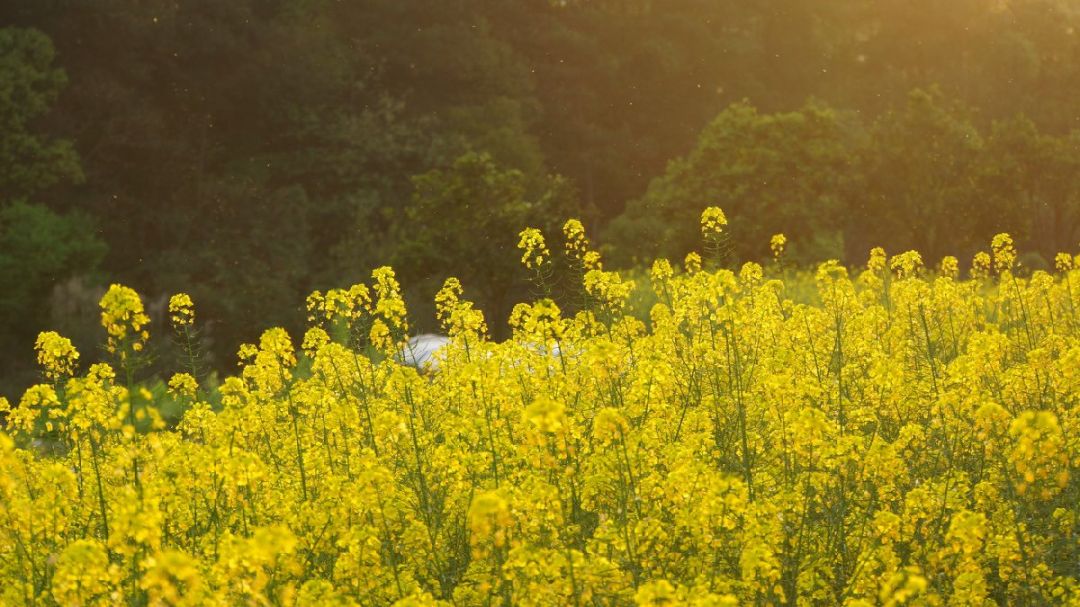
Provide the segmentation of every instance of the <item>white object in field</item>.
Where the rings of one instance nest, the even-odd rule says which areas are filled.
[[[402,363],[420,370],[438,370],[439,360],[436,355],[441,350],[450,342],[446,336],[435,334],[422,334],[410,338],[402,350],[400,359]]]
[[[559,342],[553,341],[548,345],[531,342],[525,342],[526,348],[542,355],[547,355],[555,357],[561,357],[561,350]]]

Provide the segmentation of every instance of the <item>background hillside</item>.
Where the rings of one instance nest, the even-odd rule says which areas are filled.
[[[1,0],[0,16],[0,393],[12,393],[33,378],[33,336],[44,327],[58,328],[81,344],[98,343],[96,301],[113,280],[134,286],[161,310],[168,293],[189,291],[198,301],[219,366],[232,364],[234,348],[268,326],[299,327],[304,297],[311,289],[352,284],[383,263],[396,267],[421,329],[427,327],[431,296],[447,275],[459,276],[499,332],[510,308],[529,288],[514,252],[515,234],[527,224],[555,231],[566,216],[581,216],[612,267],[628,267],[655,255],[682,256],[695,245],[699,209],[715,203],[727,211],[738,259],[764,259],[772,232],[786,232],[795,261],[831,258],[860,265],[874,244],[895,252],[917,247],[931,263],[946,253],[967,259],[996,232],[1010,231],[1034,268],[1080,239],[1080,2],[1061,0],[756,0],[579,1],[523,0],[98,0]]]

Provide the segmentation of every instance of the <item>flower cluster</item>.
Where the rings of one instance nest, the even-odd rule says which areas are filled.
[[[101,315],[101,323],[108,335],[107,348],[110,353],[118,354],[122,360],[128,357],[128,348],[135,352],[140,352],[150,335],[145,328],[149,323],[149,318],[145,313],[141,299],[133,289],[113,283],[100,301]]]
[[[992,263],[992,259],[989,253],[983,251],[979,251],[974,256],[972,262],[972,278],[984,278],[989,275]]]
[[[584,275],[583,284],[586,293],[596,301],[601,310],[608,314],[615,314],[621,312],[634,286],[633,281],[623,281],[617,272],[607,272],[600,270],[590,270]]]
[[[591,249],[583,224],[578,219],[571,219],[566,221],[563,227],[563,232],[565,240],[565,252],[572,265],[584,271],[599,270],[603,268],[600,252]]]
[[[781,233],[777,233],[772,236],[770,240],[770,249],[775,260],[780,260],[784,255],[787,243],[787,237]]]
[[[463,288],[458,278],[450,277],[445,281],[443,286],[435,296],[436,316],[447,333],[452,337],[467,335],[484,336],[487,332],[487,327],[482,310],[475,309],[471,301],[462,300]]]
[[[1016,262],[1017,255],[1011,236],[1006,233],[999,233],[993,237],[991,245],[994,267],[999,273],[1012,270]]]
[[[192,298],[187,293],[179,293],[172,296],[168,303],[168,308],[173,326],[177,328],[188,327],[194,324],[195,317],[194,304]]]
[[[550,252],[546,244],[542,233],[537,228],[525,228],[519,235],[518,247],[522,252],[521,263],[527,268],[531,270],[539,270],[550,258]]]
[[[69,339],[61,336],[57,332],[48,331],[40,334],[35,343],[35,347],[38,362],[46,379],[50,381],[59,381],[74,374],[79,357],[79,353]]]
[[[584,301],[559,304],[549,295],[514,306],[508,340],[494,341],[458,279],[447,279],[435,300],[436,316],[449,336],[437,369],[423,375],[396,356],[410,324],[394,271],[377,268],[368,286],[314,293],[308,300],[310,324],[300,343],[279,327],[240,347],[240,369],[219,381],[186,369],[143,387],[100,362],[79,373],[75,348],[56,333],[42,333],[36,344],[44,382],[27,390],[14,408],[0,398],[0,605],[109,605],[472,606],[509,605],[1080,605],[1080,293],[1076,263],[1058,260],[1058,274],[1017,272],[1012,241],[998,237],[965,280],[954,257],[927,269],[915,251],[891,257],[875,248],[864,271],[854,273],[833,260],[807,272],[748,263],[738,270],[703,268],[701,255],[689,254],[684,269],[660,259],[638,280],[653,292],[647,319],[630,315],[633,283],[598,267],[576,266]],[[146,316],[134,292],[115,285],[101,303],[108,342],[121,355],[146,342]],[[535,270],[549,259],[542,235],[522,233],[526,265]],[[568,253],[584,262],[589,247],[579,223],[567,222]],[[176,297],[169,311],[184,328],[193,318],[189,298]],[[727,221],[717,208],[702,217],[709,236],[721,234]],[[178,424],[160,422],[165,404],[183,409]]]
[[[727,217],[721,208],[714,206],[706,208],[703,212],[700,219],[700,226],[703,237],[707,240],[713,239],[720,236],[728,224]]]

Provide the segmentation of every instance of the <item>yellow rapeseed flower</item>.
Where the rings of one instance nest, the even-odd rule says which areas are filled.
[[[399,363],[409,315],[393,269],[375,269],[368,284],[311,294],[300,360],[287,330],[274,327],[239,349],[240,367],[233,375],[171,373],[168,349],[143,378],[128,361],[149,325],[136,293],[115,285],[102,301],[103,322],[124,380],[105,362],[77,372],[78,352],[56,333],[42,333],[34,344],[44,381],[25,390],[15,406],[0,399],[0,605],[460,605],[823,605],[1080,604],[1080,588],[1070,567],[1080,514],[1076,469],[1080,464],[1080,304],[1071,256],[1055,260],[1059,271],[1013,277],[1015,249],[1003,236],[976,259],[972,280],[961,279],[954,257],[927,273],[916,251],[890,257],[877,248],[856,278],[837,260],[768,280],[761,265],[729,259],[723,215],[712,214],[709,260],[740,270],[703,268],[699,254],[686,256],[686,273],[659,259],[647,271],[655,294],[636,298],[628,273],[603,272],[578,222],[566,222],[571,277],[556,277],[541,239],[526,238],[526,258],[544,291],[535,299],[508,303],[510,338],[495,342],[459,280],[448,278],[435,297],[435,319],[447,335],[439,367],[423,374]],[[189,323],[188,300],[177,299],[170,313]]]
[[[722,209],[716,206],[710,206],[703,211],[700,220],[700,224],[702,235],[706,240],[711,240],[720,236],[727,225],[728,221]]]
[[[946,256],[942,258],[939,267],[939,271],[942,276],[954,279],[958,278],[959,274],[959,263],[956,257],[952,256]]]
[[[1016,262],[1017,254],[1011,236],[1006,233],[999,233],[993,237],[991,245],[994,267],[999,273],[1012,270]]]
[[[578,219],[569,219],[564,224],[562,229],[565,239],[565,249],[568,256],[573,259],[581,260],[589,250],[589,242],[583,225]]]
[[[702,270],[702,259],[699,253],[691,252],[685,256],[684,263],[684,267],[687,273],[692,275]]]
[[[474,558],[481,558],[490,547],[499,548],[505,547],[507,543],[507,534],[512,522],[509,504],[505,498],[495,491],[487,491],[476,495],[472,500],[468,513],[468,525],[471,536],[470,541],[474,551]]]
[[[1060,272],[1067,272],[1073,269],[1074,265],[1074,261],[1073,256],[1067,253],[1060,252],[1055,255],[1055,268]]]
[[[190,296],[185,293],[179,293],[172,296],[169,301],[168,306],[170,317],[174,327],[179,328],[192,325],[195,317],[194,304]]]
[[[35,344],[35,349],[37,353],[37,362],[41,367],[46,378],[50,381],[59,381],[74,374],[79,357],[79,353],[70,340],[52,331],[47,331],[39,334]]]
[[[565,418],[565,406],[558,402],[545,398],[539,398],[529,405],[524,411],[525,419],[540,432],[555,434],[563,429]]]
[[[521,262],[527,269],[534,270],[539,270],[550,257],[550,252],[547,247],[542,233],[537,228],[526,228],[520,232],[519,237],[518,247],[522,252]]]
[[[170,379],[168,383],[169,393],[175,396],[180,396],[188,398],[193,398],[196,394],[198,390],[198,384],[196,379],[190,373],[176,373]]]
[[[782,233],[777,233],[772,236],[770,240],[770,246],[774,259],[778,260],[782,258],[786,249],[787,237]]]
[[[146,326],[149,322],[149,318],[145,313],[141,299],[135,291],[122,285],[112,284],[100,301],[101,315],[101,324],[106,330],[108,337],[107,349],[110,353],[119,354],[123,361],[128,357],[127,348],[135,352],[141,351],[149,336]]]

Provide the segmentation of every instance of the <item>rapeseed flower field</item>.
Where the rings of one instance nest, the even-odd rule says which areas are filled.
[[[151,393],[133,381],[148,339],[148,318],[135,291],[115,284],[100,302],[109,360],[82,370],[72,342],[50,331],[36,341],[42,381],[9,405],[0,442],[0,602],[4,605],[400,605],[643,605],[1080,605],[1080,271],[1072,254],[1059,254],[1054,273],[1019,269],[1013,241],[1003,233],[972,261],[970,276],[962,279],[957,258],[928,269],[917,251],[890,256],[876,248],[858,273],[830,261],[812,271],[813,303],[793,298],[782,278],[785,237],[772,237],[773,263],[727,269],[726,216],[715,207],[702,214],[703,250],[677,264],[657,259],[647,277],[656,301],[645,318],[627,313],[633,282],[604,268],[578,220],[566,222],[564,246],[549,246],[539,229],[521,232],[521,261],[536,283],[537,299],[514,308],[507,341],[489,339],[488,319],[467,300],[468,286],[451,277],[436,297],[437,317],[451,343],[427,373],[398,363],[410,329],[400,286],[391,268],[376,269],[370,283],[309,296],[310,329],[301,337],[276,328],[239,349],[239,371],[213,388],[201,385],[194,363],[168,379],[170,397],[185,406],[178,424],[164,421]],[[194,301],[180,293],[169,304],[174,334],[192,355],[199,319]],[[581,296],[570,314],[552,299],[553,257],[562,255]]]

